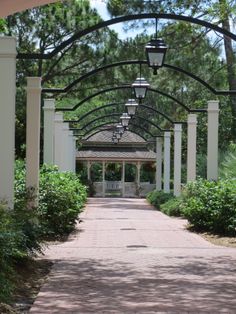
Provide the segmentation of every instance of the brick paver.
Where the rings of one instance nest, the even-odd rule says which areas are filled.
[[[81,216],[82,222],[78,226],[78,231],[72,235],[68,241],[64,243],[50,246],[45,253],[45,258],[55,261],[51,274],[41,290],[30,312],[39,314],[68,313],[154,313],[158,312],[179,313],[236,313],[236,249],[217,246],[209,243],[199,236],[185,230],[186,220],[171,218],[155,210],[143,199],[99,199],[94,198],[89,200],[85,210]]]

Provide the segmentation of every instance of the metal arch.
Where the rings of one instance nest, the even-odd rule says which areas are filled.
[[[146,64],[147,66],[147,61],[143,60],[129,60],[125,61],[121,61],[106,65],[103,66],[95,69],[89,72],[88,72],[77,79],[64,88],[43,88],[42,91],[44,93],[66,93],[69,91],[76,85],[80,82],[87,78],[96,74],[104,70],[106,70],[110,68],[117,67],[125,65],[140,64]],[[164,63],[163,66],[164,67],[171,69],[175,71],[180,72],[188,76],[201,84],[209,90],[216,95],[225,95],[236,94],[236,90],[217,90],[212,87],[212,86],[202,79],[194,74],[190,72],[176,66]]]
[[[93,136],[93,135],[97,135],[96,134],[101,132],[104,131],[110,130],[110,128],[106,128],[108,129],[99,130],[95,132],[88,136],[86,140]],[[139,136],[144,140],[147,142],[149,140],[147,139],[143,136],[143,133],[142,135],[136,131],[133,130],[130,132],[134,133]]]
[[[218,26],[210,23],[193,17],[182,15],[171,14],[161,13],[142,13],[144,14],[129,15],[116,18],[101,22],[86,29],[78,32],[63,42],[51,52],[47,54],[29,53],[18,53],[17,58],[20,59],[50,59],[66,47],[83,36],[84,36],[92,32],[111,25],[123,22],[135,20],[148,19],[159,19],[176,20],[183,21],[191,23],[205,27],[214,30],[219,33],[227,36],[236,42],[236,35],[230,32],[229,31]]]
[[[142,130],[148,134],[152,137],[155,137],[151,132],[139,125],[138,125],[131,121],[130,124]],[[86,132],[85,132],[83,136],[85,136],[91,132],[91,131],[95,130],[100,127],[104,126],[108,124],[108,122],[104,123],[103,123],[99,125],[95,126]],[[113,121],[110,123],[118,123],[121,121],[119,120],[115,120],[117,121]]]
[[[91,114],[97,111],[101,110],[105,108],[114,106],[122,104],[124,104],[124,102],[116,102],[118,103],[113,103],[102,105],[104,106],[97,107],[94,109],[88,112],[82,116],[77,120],[66,120],[63,122],[74,122],[78,123]],[[154,108],[143,104],[140,104],[139,107],[148,109],[153,111],[159,114],[165,118],[166,119],[173,124],[180,123],[184,124],[187,122],[178,121],[174,121],[169,117],[165,114]]]
[[[115,114],[110,114],[101,116],[89,122],[84,126],[80,129],[81,131],[85,129],[86,127],[95,122],[101,119],[111,117],[117,116],[121,116],[123,114],[121,113],[113,113]],[[141,119],[157,128],[162,132],[167,131],[172,131],[168,129],[163,129],[153,122],[147,119],[135,114],[136,115],[132,118],[135,118],[136,117]],[[130,122],[132,121],[131,119]]]
[[[79,102],[78,104],[71,108],[56,108],[56,111],[73,111],[81,106],[86,102],[99,95],[110,91],[125,89],[129,89],[133,88],[129,85],[120,85],[122,86],[118,86],[105,89],[99,91],[89,96],[88,96]],[[149,91],[157,93],[162,95],[172,100],[177,103],[185,109],[186,111],[191,112],[204,112],[207,110],[203,109],[191,109],[189,108],[180,101],[174,97],[166,93],[152,88],[148,88]]]

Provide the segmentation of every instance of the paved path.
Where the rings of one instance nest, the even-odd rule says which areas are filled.
[[[197,235],[184,230],[185,220],[170,218],[157,211],[152,210],[145,200],[135,199],[93,199],[89,200],[86,210],[81,216],[83,222],[78,225],[79,231],[70,237],[69,241],[58,245],[51,246],[46,252],[46,257],[55,261],[51,274],[41,290],[29,313],[48,314],[58,313],[62,314],[73,313],[79,314],[90,313],[154,313],[158,312],[179,313],[236,313],[236,249],[214,246]]]

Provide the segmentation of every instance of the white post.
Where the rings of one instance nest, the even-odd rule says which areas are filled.
[[[69,155],[70,157],[69,144],[69,123],[63,123],[62,132],[63,130],[63,136],[61,141],[62,151],[62,170],[63,172],[70,171],[69,166],[70,160]]]
[[[62,166],[63,160],[63,148],[62,144],[63,132],[63,113],[59,112],[56,112],[55,114],[54,127],[54,162],[58,167],[59,171],[63,171],[63,164]]]
[[[53,152],[54,146],[54,126],[55,106],[55,99],[45,99],[44,102],[44,108],[43,106],[44,114],[44,146],[43,153],[44,163],[51,165],[55,164],[54,163],[54,150]]]
[[[68,160],[69,164],[68,163],[69,167],[69,171],[72,172],[73,172],[74,166],[74,155],[75,157],[74,152],[74,138],[73,131],[69,131],[68,140],[68,152],[69,162]]]
[[[122,197],[126,196],[125,195],[125,161],[122,161]]]
[[[170,191],[170,141],[171,133],[169,132],[164,132],[164,191],[165,193],[169,193]]]
[[[76,143],[77,139],[74,135],[73,137],[73,150],[72,165],[72,170],[75,174],[76,172],[76,156],[77,158],[76,154],[77,152],[76,147]]]
[[[87,161],[87,179],[90,180],[91,180],[91,162],[89,161]]]
[[[162,189],[162,139],[159,137],[157,137],[156,140],[156,189],[157,191],[161,191]]]
[[[180,124],[175,124],[174,127],[174,194],[175,196],[179,196],[181,193],[181,171],[182,161],[181,163],[182,157],[182,125]]]
[[[36,197],[35,201],[32,200],[31,206],[37,206],[37,197],[39,185],[39,174],[40,152],[40,125],[41,103],[41,77],[27,77],[27,101],[26,124],[26,187],[30,189],[32,193],[32,197]]]
[[[188,122],[187,141],[187,182],[194,181],[196,180],[196,150],[197,130],[197,115],[195,114],[189,114],[187,124]]]
[[[218,178],[218,143],[219,113],[219,101],[215,101],[211,100],[213,101],[208,101],[208,130],[207,151],[207,179],[210,180],[217,180]]]
[[[0,201],[3,200],[7,202],[9,208],[13,208],[14,204],[14,170],[15,148],[15,103],[16,81],[16,42],[15,38],[9,37],[0,37],[0,96],[1,94],[0,103],[0,143],[1,147],[0,152]]]
[[[105,186],[105,161],[102,161],[102,196],[105,197],[105,189],[106,191]]]

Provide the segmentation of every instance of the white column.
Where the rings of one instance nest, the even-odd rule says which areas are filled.
[[[69,165],[70,163],[70,158],[69,135],[69,123],[63,123],[63,128],[62,126],[63,134],[61,143],[62,147],[62,163],[61,167],[63,172],[70,171]]]
[[[90,180],[91,180],[91,162],[89,161],[87,161],[87,179]]]
[[[63,164],[62,166],[63,160],[63,147],[62,143],[63,133],[63,113],[61,112],[57,112],[55,113],[54,128],[54,161],[55,165],[57,165],[59,169],[59,171],[64,171],[62,170]]]
[[[38,190],[39,186],[39,174],[40,152],[40,125],[41,103],[41,77],[27,77],[27,101],[26,124],[26,187],[31,189],[32,196],[37,197]],[[30,206],[37,206],[37,198],[34,203],[33,201]]]
[[[169,193],[170,191],[170,141],[171,133],[169,132],[164,132],[164,191],[165,193]]]
[[[76,173],[76,160],[77,154],[76,143],[77,139],[74,135],[73,137],[73,143],[72,147],[73,151],[72,164],[72,172]]]
[[[13,209],[14,203],[14,170],[15,148],[15,103],[16,81],[16,42],[15,38],[7,37],[0,37],[0,108],[0,181],[0,200],[6,201],[9,207]]]
[[[175,124],[174,127],[174,194],[175,196],[179,196],[181,193],[181,171],[182,161],[181,163],[182,157],[182,125],[180,124]]]
[[[137,184],[139,188],[140,186],[140,174],[141,164],[139,160],[136,165],[137,171]]]
[[[219,101],[208,101],[208,130],[207,151],[207,179],[210,180],[217,180],[218,178],[218,140],[219,118]]]
[[[194,181],[196,180],[196,150],[197,130],[197,115],[195,114],[189,114],[187,124],[188,122],[187,141],[187,182]]]
[[[69,171],[73,172],[75,160],[74,159],[75,156],[74,151],[74,138],[73,131],[69,131],[68,144],[68,155],[69,159],[68,163],[69,167]]]
[[[157,137],[156,140],[156,189],[157,191],[161,191],[162,189],[162,139],[159,137]]]
[[[102,161],[102,196],[105,197],[105,187],[106,189],[105,184],[105,161]]]
[[[122,197],[126,196],[125,195],[125,161],[122,161]]]
[[[44,163],[51,165],[55,164],[54,163],[54,150],[53,152],[54,146],[54,126],[55,106],[55,99],[45,99],[44,102],[44,108],[43,106],[44,114],[44,140],[43,157]]]

